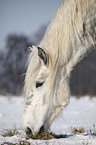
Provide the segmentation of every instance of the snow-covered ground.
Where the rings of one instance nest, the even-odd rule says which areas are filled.
[[[57,134],[67,134],[66,138],[60,139],[53,139],[46,141],[47,140],[40,141],[42,140],[31,140],[33,139],[27,140],[32,144],[42,144],[47,145],[45,144],[56,145],[96,145],[96,136],[95,136],[90,133],[90,128],[92,133],[93,129],[94,131],[93,125],[95,125],[96,127],[96,97],[90,99],[88,96],[77,99],[75,97],[71,97],[69,105],[64,109],[61,116],[56,119],[53,123],[51,127],[51,131]],[[17,97],[13,96],[9,97],[0,96],[0,144],[2,144],[5,142],[7,143],[5,144],[12,143],[17,143],[22,140],[23,141],[25,141],[25,135],[22,124],[22,116],[24,101],[24,97]],[[11,137],[3,137],[2,134],[6,129],[13,128],[13,127],[15,124],[18,129],[18,134]],[[85,133],[81,134],[72,134],[71,132],[71,128],[77,127],[78,128],[80,127],[83,126],[85,130]]]

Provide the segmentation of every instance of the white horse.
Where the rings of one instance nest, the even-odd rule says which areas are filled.
[[[26,90],[25,105],[23,115],[23,122],[26,133],[34,135],[38,134],[42,128],[45,132],[49,129],[52,122],[60,113],[64,107],[68,104],[70,96],[69,81],[71,72],[76,64],[81,60],[89,49],[96,47],[96,0],[63,0],[61,5],[58,9],[54,17],[48,27],[43,39],[38,47],[31,47],[32,51],[29,58],[29,64],[25,80],[25,92]]]

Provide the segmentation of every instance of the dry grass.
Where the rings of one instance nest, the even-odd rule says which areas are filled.
[[[90,128],[90,133],[95,136],[96,136],[96,127],[94,123],[93,125],[93,129],[91,130]]]
[[[17,129],[15,125],[13,129],[9,129],[5,130],[2,134],[3,137],[9,137],[13,136],[17,134]]]
[[[72,128],[74,127],[71,127],[71,133],[75,133],[73,134],[80,133],[85,133],[85,131],[84,127],[81,126],[80,128],[76,127]],[[88,131],[87,130],[88,134],[96,136],[96,125],[94,123],[92,129],[90,129],[90,132]]]
[[[73,134],[80,133],[84,133],[85,131],[84,127],[77,128],[77,127],[72,128],[71,126],[71,133],[75,133]]]
[[[30,138],[34,140],[49,140],[55,138],[57,139],[64,138],[68,135],[64,134],[66,135],[59,134],[61,135],[57,135],[51,132],[50,133],[48,132],[41,132],[41,133],[35,136],[26,136],[28,137],[25,139],[29,139]]]
[[[60,134],[62,135],[57,135],[51,132],[45,132],[43,127],[42,127],[39,132],[38,134],[33,136],[32,134],[28,134],[27,132],[27,138],[25,139],[29,139],[30,138],[34,140],[49,140],[55,138],[59,139],[60,138],[65,138],[66,137],[66,133],[65,135]]]
[[[32,136],[32,139],[36,140],[40,139],[41,140],[47,140],[55,138],[54,137],[52,133],[43,133],[42,131],[42,133],[35,136]]]

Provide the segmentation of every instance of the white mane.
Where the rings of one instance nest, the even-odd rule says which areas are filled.
[[[26,74],[25,82],[25,86],[26,96],[30,95],[29,94],[34,81],[35,77],[38,72],[40,68],[41,62],[40,64],[39,58],[37,54],[37,48],[36,50],[34,46],[33,48],[30,47],[31,52],[29,58],[28,62],[29,66]]]
[[[89,40],[92,42],[87,43],[86,46],[82,46],[78,43],[81,43],[80,33],[83,33],[83,25],[85,18],[86,15],[90,8],[92,4],[96,2],[96,0],[63,0],[61,5],[58,9],[57,12],[48,27],[44,37],[39,46],[45,50],[46,52],[50,57],[50,62],[49,66],[50,74],[50,90],[52,90],[54,85],[54,81],[55,77],[58,67],[63,66],[65,66],[66,72],[67,75],[70,76],[70,72],[71,72],[73,68],[81,58],[81,55],[83,59],[83,57],[86,52],[90,47],[88,47],[89,44],[94,45],[92,38]],[[37,59],[37,55],[32,51],[29,57],[30,62],[26,76],[25,84],[26,92],[27,94],[29,90],[30,92],[30,85],[32,88],[32,83],[34,79],[40,68],[40,64],[41,66],[39,59]],[[77,41],[78,45],[80,45],[80,46],[77,46],[79,50],[77,50],[76,46],[75,41]],[[85,33],[89,33],[88,31]],[[79,48],[82,47],[82,48],[83,49]]]

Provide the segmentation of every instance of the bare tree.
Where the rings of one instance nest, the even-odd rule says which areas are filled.
[[[30,45],[27,37],[23,35],[19,35],[14,34],[7,36],[7,41],[6,45],[7,49],[7,53],[6,56],[3,61],[3,70],[0,76],[0,82],[1,80],[0,87],[1,92],[6,93],[12,93],[17,94],[21,93],[23,86],[24,77],[23,73],[24,74],[26,70],[25,67],[25,65],[27,61],[27,49],[29,45]]]

